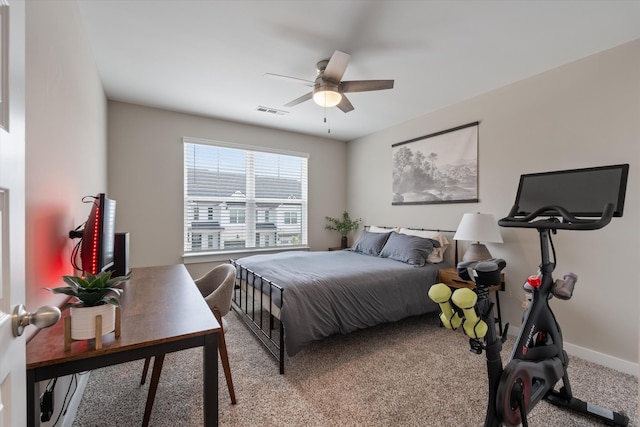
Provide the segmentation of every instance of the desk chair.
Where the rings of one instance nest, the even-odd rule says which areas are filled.
[[[222,364],[232,404],[236,404],[236,400],[229,363],[224,332],[227,327],[227,323],[224,317],[230,310],[236,274],[236,268],[230,264],[222,264],[215,267],[202,277],[194,281],[213,313],[221,327],[221,331],[218,335],[218,345]],[[147,427],[155,397],[165,355],[154,356],[155,357],[143,422],[143,426]],[[141,382],[142,386],[145,382],[151,357],[145,359]]]

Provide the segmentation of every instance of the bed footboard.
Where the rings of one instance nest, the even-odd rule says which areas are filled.
[[[284,327],[280,319],[280,306],[276,305],[273,301],[283,301],[284,293],[282,287],[243,266],[232,259],[230,263],[236,267],[236,282],[232,302],[232,307],[238,314],[248,328],[260,341],[267,350],[279,363],[280,374],[284,374]]]

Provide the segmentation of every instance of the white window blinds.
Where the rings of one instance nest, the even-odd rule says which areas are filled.
[[[307,245],[307,171],[308,155],[297,153],[266,151],[262,148],[242,146],[233,144],[184,138],[184,253],[189,254],[258,249],[262,248]]]

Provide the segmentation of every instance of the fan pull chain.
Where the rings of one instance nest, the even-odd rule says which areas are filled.
[[[327,123],[327,107],[325,107],[327,106],[323,107],[324,111],[324,123]],[[329,122],[328,129],[328,134],[330,134],[330,124]]]

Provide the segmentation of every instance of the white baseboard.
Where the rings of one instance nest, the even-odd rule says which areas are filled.
[[[53,415],[49,421],[44,421],[40,423],[40,427],[53,427],[58,426],[67,427],[71,427],[75,419],[76,413],[83,396],[85,389],[89,379],[89,373],[85,374],[73,374],[57,378],[54,388],[54,402]],[[39,382],[40,394],[44,393],[46,387],[50,384],[50,380]]]
[[[586,348],[569,343],[565,341],[564,346],[565,351],[571,356],[577,357],[587,361],[595,363],[605,367],[613,369],[623,373],[632,375],[638,377],[640,368],[639,364],[628,361],[609,355]],[[508,335],[516,337],[519,333],[519,328],[510,325],[509,328]]]
[[[66,415],[65,415],[61,425],[63,427],[71,427],[75,419],[79,405],[82,399],[84,392],[84,390],[89,380],[90,372],[85,373],[87,374],[78,375],[78,379],[77,388],[72,398],[71,398],[68,406]]]
[[[567,352],[570,356],[574,356],[618,371],[638,377],[639,371],[639,364],[617,358],[616,357],[565,342],[564,347]]]

